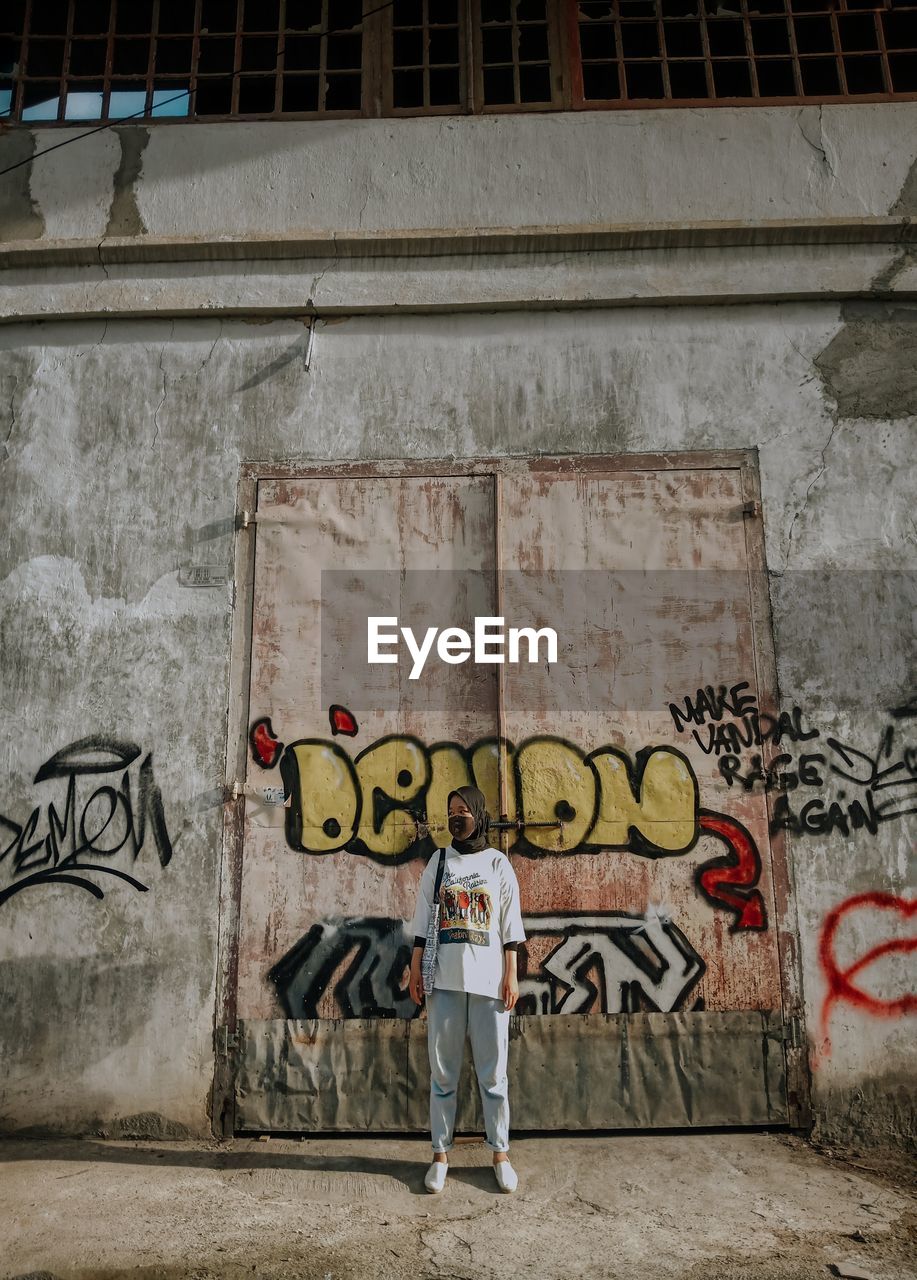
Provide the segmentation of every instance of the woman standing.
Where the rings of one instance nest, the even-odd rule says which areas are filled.
[[[519,1181],[508,1158],[509,1118],[507,1067],[509,1015],[518,998],[517,947],[524,938],[517,878],[506,856],[487,842],[489,818],[481,790],[466,785],[448,795],[448,824],[453,843],[444,851],[440,893],[440,922],[434,986],[428,997],[428,1045],[431,1073],[430,1111],[433,1160],[424,1179],[428,1192],[442,1191],[448,1168],[446,1153],[452,1148],[458,1086],[466,1035],[470,1038],[483,1109],[487,1144],[492,1149],[495,1178],[502,1192],[514,1192]],[[439,851],[430,859],[421,879],[413,923],[414,943],[410,975],[410,995],[418,1005],[423,1002],[422,958],[441,856]]]

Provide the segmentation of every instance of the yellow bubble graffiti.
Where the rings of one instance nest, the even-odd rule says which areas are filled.
[[[296,780],[293,812],[295,816],[299,846],[311,853],[329,853],[344,848],[354,835],[360,800],[359,785],[351,758],[338,745],[321,740],[308,740],[294,744],[289,748],[296,765]]]
[[[430,779],[430,765],[428,753],[421,743],[411,738],[400,736],[383,740],[369,748],[357,758],[355,765],[363,802],[357,835],[369,853],[386,857],[395,857],[405,852],[418,838],[416,819],[405,808],[426,793]]]
[[[661,746],[648,755],[636,797],[631,785],[629,759],[624,753],[612,748],[604,748],[592,754],[590,760],[598,775],[599,814],[590,836],[590,844],[626,848],[633,843],[630,833],[632,827],[650,845],[669,852],[680,852],[689,848],[696,837],[697,791],[695,776],[686,761],[676,752]]]
[[[526,839],[533,845],[553,852],[570,852],[584,843],[595,819],[596,803],[596,781],[582,751],[567,743],[551,738],[538,738],[522,744],[518,750],[515,759],[522,799],[522,818],[527,823],[563,823],[562,827],[525,826]]]
[[[618,748],[604,747],[587,755],[572,743],[546,736],[529,739],[516,748],[487,737],[464,749],[452,742],[427,745],[410,736],[394,736],[377,741],[352,761],[340,745],[321,740],[307,740],[288,746],[284,759],[285,784],[292,793],[286,835],[291,846],[316,855],[346,848],[384,861],[408,858],[423,840],[423,819],[435,848],[449,843],[446,815],[449,792],[473,781],[484,793],[490,813],[499,816],[499,760],[505,779],[507,817],[522,820],[521,832],[510,835],[509,848],[560,853],[603,848],[627,849],[635,853],[673,855],[689,850],[698,836],[698,794],[696,777],[688,761],[675,749],[663,746],[641,752],[637,766]]]

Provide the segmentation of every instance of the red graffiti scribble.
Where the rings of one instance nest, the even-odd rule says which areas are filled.
[[[346,708],[337,704],[332,704],[329,710],[329,717],[332,735],[343,734],[349,736],[355,736],[358,732],[358,726],[355,716]]]
[[[898,1017],[917,1012],[917,996],[910,994],[890,999],[877,998],[854,983],[853,979],[870,965],[887,954],[907,954],[917,950],[917,938],[898,938],[879,943],[843,970],[838,963],[834,950],[835,935],[841,923],[851,912],[864,907],[894,912],[906,921],[917,913],[917,899],[906,899],[889,893],[876,891],[854,895],[834,908],[825,919],[819,940],[819,960],[828,988],[822,1007],[820,1022],[820,1048],[813,1061],[829,1057],[831,1052],[829,1022],[835,1003],[847,1003],[876,1017]]]
[[[284,743],[278,740],[275,735],[269,717],[264,717],[254,722],[251,727],[249,737],[254,760],[262,768],[269,769],[274,767],[284,747]]]
[[[767,926],[767,913],[762,895],[755,887],[759,881],[761,870],[761,859],[755,842],[749,831],[736,819],[722,814],[699,810],[699,825],[702,830],[711,834],[727,845],[728,854],[704,864],[696,871],[696,882],[702,894],[711,905],[722,906],[735,913],[736,918],[730,928],[730,932],[741,930],[765,930]]]

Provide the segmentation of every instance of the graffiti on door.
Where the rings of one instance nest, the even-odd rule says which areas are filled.
[[[529,939],[559,937],[559,942],[542,961],[539,972],[522,976],[517,1013],[524,1014],[633,1012],[643,1008],[663,1012],[686,1008],[686,998],[704,974],[705,964],[680,929],[664,916],[653,912],[640,917],[617,913],[608,915],[526,916],[523,921]]]
[[[730,931],[767,929],[767,910],[759,888],[761,857],[753,836],[736,818],[700,807],[698,780],[688,757],[671,746],[646,747],[632,757],[615,745],[606,745],[588,753],[564,738],[539,735],[517,744],[488,736],[467,746],[452,742],[425,743],[412,735],[387,735],[353,756],[339,743],[325,738],[303,739],[287,745],[277,739],[267,718],[253,723],[249,737],[258,764],[278,763],[289,803],[284,819],[289,848],[318,857],[344,850],[393,867],[413,858],[425,858],[451,841],[444,818],[449,793],[462,785],[476,784],[486,795],[491,812],[498,812],[499,775],[506,779],[508,821],[520,824],[509,832],[508,852],[531,857],[625,851],[650,859],[678,857],[692,850],[702,837],[711,837],[722,846],[722,853],[697,868],[694,879],[699,895],[711,906],[731,914]]]
[[[688,998],[705,971],[705,964],[680,929],[662,915],[648,913],[645,917],[621,914],[524,916],[524,925],[529,941],[520,951],[519,1014],[632,1012],[641,1009],[665,1012],[688,1007]],[[280,1001],[289,1018],[318,1018],[323,997],[332,996],[336,1017],[412,1017],[419,1011],[408,993],[408,971],[413,941],[406,924],[399,920],[365,917],[342,917],[315,924],[268,973]],[[529,955],[536,948],[547,955],[532,968]]]

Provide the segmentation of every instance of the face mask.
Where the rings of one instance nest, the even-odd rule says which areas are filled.
[[[449,830],[452,836],[459,839],[466,839],[471,836],[476,822],[471,814],[455,814],[449,816],[448,823]]]

